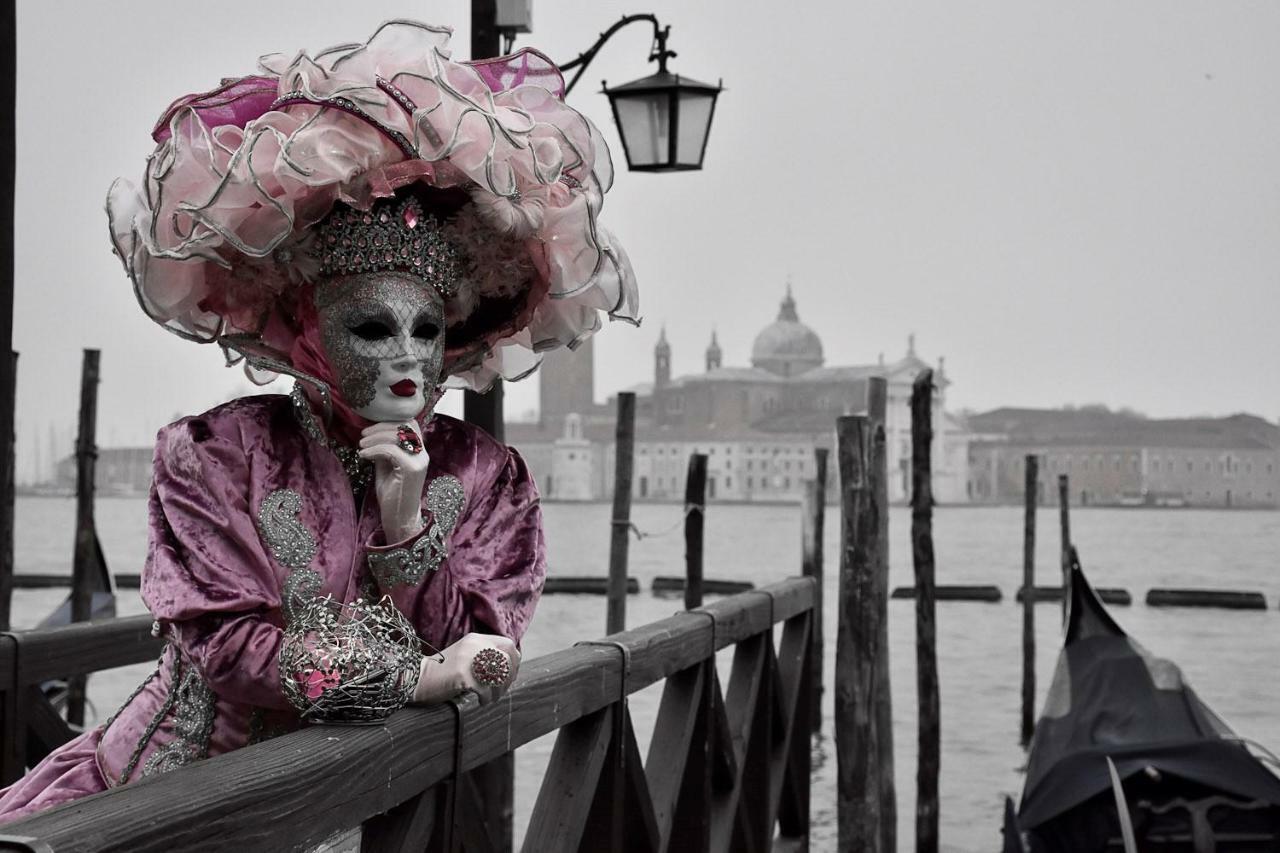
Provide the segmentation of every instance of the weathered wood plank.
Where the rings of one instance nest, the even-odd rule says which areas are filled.
[[[144,615],[68,625],[62,627],[9,633],[16,645],[17,676],[22,684],[30,684],[75,673],[88,673],[156,659],[163,645],[163,640],[151,636],[152,618]]]
[[[824,539],[828,459],[830,451],[826,448],[815,448],[815,478],[806,484],[802,526],[802,575],[815,579],[813,617],[811,628],[812,646],[810,664],[813,670],[810,681],[814,694],[810,703],[812,719],[811,730],[815,733],[821,730],[822,714],[824,642],[823,627]]]
[[[707,850],[710,842],[710,820],[712,789],[712,756],[718,753],[715,746],[715,730],[712,724],[720,692],[716,672],[714,658],[709,658],[697,666],[699,686],[697,701],[698,709],[695,715],[676,799],[673,804],[669,831],[660,830],[660,853]],[[651,786],[655,799],[655,810],[665,796]]]
[[[625,629],[627,567],[630,529],[630,513],[632,494],[635,412],[635,394],[631,392],[620,392],[616,395],[615,468],[609,571],[610,582],[608,595],[606,632],[611,634]]]
[[[700,719],[707,714],[702,701],[705,690],[705,667],[699,663],[668,678],[664,687],[645,765],[660,849],[664,849],[671,836],[671,827],[691,751],[705,747],[705,743],[697,744],[691,740]]]
[[[1022,666],[1020,743],[1025,749],[1029,744],[1034,730],[1035,663],[1034,600],[1028,596],[1023,602],[1022,639]],[[1038,495],[1038,457],[1029,453],[1025,456],[1024,487],[1024,538],[1023,561],[1023,587],[1033,589],[1035,585],[1035,560],[1036,514]]]
[[[792,738],[799,738],[807,743],[810,719],[798,717],[798,711],[803,705],[801,690],[810,674],[805,671],[811,651],[810,640],[811,615],[805,614],[794,618],[785,623],[776,659],[773,688],[775,733],[772,742],[770,757],[770,784],[768,813],[772,816],[779,816],[789,760],[792,754]]]
[[[707,464],[708,458],[706,454],[692,453],[689,459],[686,478],[684,527],[685,543],[686,581],[684,601],[686,609],[693,609],[701,606],[703,602],[703,538],[705,521]]]
[[[873,771],[879,779],[881,848],[886,851],[896,850],[897,819],[894,750],[888,632],[889,518],[887,444],[887,380],[881,376],[868,379],[867,410],[871,424],[871,465],[868,471],[871,495],[877,506],[878,532],[875,542],[875,561],[874,588],[878,635],[877,656],[875,667],[875,722],[877,755]]]
[[[365,821],[361,842],[361,853],[419,853],[426,848],[439,821],[445,792],[442,786],[437,785],[382,814]]]
[[[716,744],[720,748],[730,751],[736,764],[733,784],[728,790],[716,791],[713,800],[710,850],[716,851],[744,849],[734,841],[744,840],[742,831],[736,831],[741,818],[739,806],[741,799],[753,728],[760,706],[759,697],[765,686],[770,638],[758,634],[738,644],[735,650],[729,686],[724,703],[727,716],[729,742]]]
[[[934,548],[932,534],[933,495],[932,491],[933,395],[933,372],[926,368],[914,380],[911,401],[912,425],[912,542],[915,583],[918,593],[916,604],[918,759],[917,768],[916,849],[918,853],[937,853],[939,845],[940,706],[936,647],[935,578]]]
[[[545,851],[568,851],[578,849],[587,820],[597,782],[602,771],[611,734],[612,711],[607,707],[590,714],[563,727],[558,735],[543,784],[539,791],[522,848],[523,853],[541,853]]]
[[[844,416],[837,420],[837,462],[842,494],[841,529],[841,553],[837,634],[834,723],[837,761],[837,803],[839,850],[883,851],[880,829],[881,813],[878,777],[875,771],[878,751],[875,741],[877,647],[879,642],[879,614],[875,604],[875,542],[880,527],[868,472],[871,465],[871,431],[867,418],[860,416]]]
[[[379,727],[315,727],[88,798],[7,827],[10,833],[40,838],[60,853],[112,849],[140,851],[234,849],[239,853],[301,849],[369,819],[398,809],[423,791],[452,779],[458,754],[461,772],[469,771],[541,735],[598,713],[623,696],[623,653],[612,645],[583,645],[525,662],[515,685],[502,701],[481,707],[474,695],[457,703],[465,736],[462,750],[454,750],[459,718],[450,707],[405,709]],[[716,628],[706,612],[685,613],[609,638],[629,651],[630,667],[624,690],[629,693],[694,666],[703,668],[705,720],[698,723],[711,732],[719,693],[712,656],[715,647],[752,634],[738,655],[762,657],[771,641],[769,618],[806,610],[812,600],[812,580],[798,579],[715,604]],[[16,676],[64,673],[72,663],[66,637],[99,629],[83,625],[24,635],[0,635],[0,675],[4,672],[5,649],[24,643],[35,651],[32,666],[9,669]],[[719,716],[736,715],[738,733],[724,738],[734,788],[740,788],[744,768],[733,753],[746,748],[738,705],[720,703]],[[637,753],[626,756],[628,796],[637,802],[652,796]],[[657,822],[641,813],[641,836],[658,837]],[[119,620],[109,630],[125,636],[146,626]],[[419,803],[424,812],[404,821],[421,828],[430,816],[428,804]],[[114,651],[93,658],[119,665],[122,652]],[[733,827],[743,822],[736,808],[731,810]],[[735,686],[734,701],[748,698]],[[410,835],[402,826],[397,837]]]

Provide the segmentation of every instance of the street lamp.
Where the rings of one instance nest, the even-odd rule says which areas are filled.
[[[654,31],[654,44],[648,60],[658,62],[658,73],[612,88],[603,82],[603,91],[610,99],[629,168],[633,171],[656,172],[701,170],[717,97],[723,85],[708,85],[667,71],[667,60],[677,55],[665,47],[670,28],[661,26],[653,14],[626,15],[603,33],[593,46],[574,60],[561,66],[561,71],[578,70],[565,89],[568,94],[605,42],[624,26],[637,21],[650,21]]]

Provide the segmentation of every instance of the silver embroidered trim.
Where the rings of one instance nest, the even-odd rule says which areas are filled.
[[[183,666],[180,657],[175,656],[174,681],[171,687],[174,739],[156,750],[144,764],[142,772],[143,777],[165,772],[207,757],[214,723],[215,695],[194,666]]]
[[[107,780],[110,785],[121,785],[127,782],[148,742],[171,705],[168,696],[161,708],[153,718],[133,750],[119,779],[114,782]],[[154,669],[133,691],[120,707],[104,723],[100,740],[105,737],[107,732],[123,711],[130,706],[149,684],[157,678],[162,670],[165,655],[170,646],[166,643]]]
[[[297,519],[303,506],[300,494],[288,489],[277,489],[263,499],[258,512],[258,525],[262,536],[269,546],[276,561],[287,568],[294,569],[306,568],[316,554],[317,544],[313,534]]]
[[[316,572],[308,568],[294,569],[284,580],[281,607],[288,622],[292,623],[304,607],[313,599],[319,596],[322,586],[322,577]]]
[[[423,535],[409,548],[402,548],[382,553],[369,553],[368,566],[381,588],[386,591],[397,585],[416,585],[428,574],[437,570],[449,553],[448,541],[459,519],[465,496],[462,484],[453,475],[441,475],[432,480],[427,489],[427,510],[433,515],[433,521]]]
[[[319,594],[322,584],[320,575],[308,567],[317,552],[316,537],[299,521],[302,505],[301,496],[288,488],[272,491],[262,502],[258,514],[258,524],[261,535],[278,563],[292,570],[284,581],[281,607],[287,620],[291,622],[301,607]]]

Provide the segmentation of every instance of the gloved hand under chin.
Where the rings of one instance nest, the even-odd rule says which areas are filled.
[[[406,422],[387,422],[373,424],[362,432],[359,455],[374,462],[374,483],[386,544],[393,545],[417,535],[424,527],[421,504],[430,457],[423,446],[420,428],[413,419]]]

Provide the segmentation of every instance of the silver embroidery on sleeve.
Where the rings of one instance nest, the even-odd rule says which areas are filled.
[[[185,664],[180,656],[175,655],[170,693],[165,705],[173,709],[172,723],[174,734],[173,740],[159,747],[146,761],[142,770],[142,777],[153,775],[207,758],[214,722],[215,694],[204,681],[196,667]],[[124,774],[122,781],[127,779],[142,750],[137,750]],[[151,739],[149,734],[141,746]]]
[[[409,548],[368,554],[368,566],[383,591],[398,585],[416,585],[428,574],[437,570],[449,552],[449,539],[458,521],[464,501],[464,490],[459,480],[451,475],[441,475],[432,480],[428,487],[426,503],[433,520],[424,534]]]
[[[308,567],[317,552],[317,544],[313,535],[299,520],[302,504],[301,495],[289,489],[280,489],[272,492],[263,499],[258,512],[258,524],[260,532],[277,562],[292,570],[284,581],[281,607],[287,620],[292,621],[297,610],[319,594],[322,584],[320,575]]]

